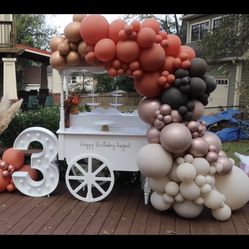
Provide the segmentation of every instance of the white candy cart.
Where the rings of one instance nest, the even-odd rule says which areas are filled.
[[[66,160],[68,165],[65,178],[67,187],[71,194],[81,201],[94,202],[104,199],[111,191],[114,185],[114,171],[139,171],[136,162],[136,158],[138,150],[147,143],[146,136],[147,126],[139,117],[137,112],[129,113],[122,113],[116,108],[102,109],[104,108],[96,108],[91,112],[82,112],[78,114],[70,114],[70,127],[65,129],[64,122],[64,99],[68,93],[66,76],[72,71],[87,70],[83,69],[68,68],[60,73],[64,83],[64,90],[61,91],[60,120],[60,126],[58,132],[58,156],[59,160]],[[97,73],[98,69],[91,69],[92,72]]]

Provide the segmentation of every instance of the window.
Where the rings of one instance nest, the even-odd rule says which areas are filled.
[[[205,22],[192,25],[191,32],[191,41],[197,41],[202,39],[209,30],[209,21]]]
[[[216,81],[217,85],[228,85],[228,80],[226,79],[217,79]]]
[[[213,30],[215,30],[220,27],[222,20],[222,18],[217,18],[219,19],[214,19],[213,22]]]

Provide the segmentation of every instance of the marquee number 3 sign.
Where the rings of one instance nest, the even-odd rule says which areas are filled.
[[[42,174],[43,178],[39,181],[35,181],[31,178],[27,172],[14,172],[12,176],[15,185],[19,191],[28,196],[39,197],[48,195],[54,191],[58,184],[59,180],[59,171],[57,165],[53,163],[54,160],[57,155],[58,151],[58,141],[56,136],[50,131],[44,128],[40,127],[34,127],[24,130],[16,139],[13,148],[21,150],[28,150],[30,143],[36,141],[42,143],[43,149],[41,152],[32,154],[31,157],[31,168],[39,170]]]

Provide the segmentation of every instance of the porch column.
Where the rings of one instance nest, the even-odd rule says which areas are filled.
[[[8,96],[9,99],[14,99],[12,100],[18,99],[17,96],[17,91],[16,74],[16,70],[15,66],[16,58],[2,58],[3,64],[3,94],[4,96]]]
[[[239,88],[241,83],[242,69],[242,63],[240,60],[236,66],[235,84],[234,95],[233,105],[236,106],[240,105],[239,104]]]

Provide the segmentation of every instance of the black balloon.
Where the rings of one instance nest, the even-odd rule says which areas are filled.
[[[185,106],[181,106],[178,108],[178,112],[181,113],[179,114],[183,116],[187,114],[188,110],[189,109]]]
[[[193,113],[192,112],[188,112],[184,115],[184,119],[187,121],[189,121],[193,120]]]
[[[199,58],[193,58],[195,59],[191,60],[191,65],[189,69],[190,73],[190,76],[195,77],[200,77],[204,75],[206,73],[207,69],[207,64],[203,59]]]
[[[183,69],[179,69],[175,71],[175,77],[178,78],[182,78],[188,76],[189,74],[188,70]]]
[[[188,110],[191,111],[193,110],[195,106],[195,102],[193,101],[189,101],[186,106],[187,106]]]
[[[205,79],[206,85],[206,92],[209,93],[213,92],[216,88],[217,87],[216,80],[213,76],[205,74],[203,77],[204,81]]]
[[[198,77],[194,77],[190,79],[190,94],[193,96],[200,96],[205,92],[206,88],[206,84],[204,80]]]
[[[178,87],[181,85],[181,79],[179,78],[177,78],[174,83],[175,86]]]
[[[164,90],[161,96],[161,100],[163,104],[167,104],[171,106],[172,109],[177,109],[181,106],[186,104],[188,101],[188,96],[185,94],[184,94],[178,89],[174,87],[171,87],[171,88]]]

